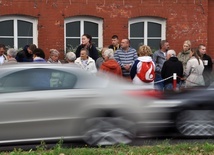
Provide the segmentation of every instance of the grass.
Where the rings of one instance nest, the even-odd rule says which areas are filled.
[[[46,145],[43,141],[38,147],[37,145],[36,150],[23,151],[22,149],[15,149],[11,152],[1,152],[0,155],[214,155],[214,144],[208,142],[202,143],[184,143],[176,144],[172,145],[167,142],[165,142],[162,144],[151,146],[136,146],[120,145],[105,147],[99,147],[95,148],[87,147],[87,146],[83,148],[66,148],[62,147],[62,141],[57,144],[51,149],[47,149]]]

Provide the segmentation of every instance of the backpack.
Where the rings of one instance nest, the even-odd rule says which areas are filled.
[[[150,83],[150,82],[154,81],[155,75],[155,70],[154,65],[152,61],[148,62],[140,62],[142,61],[138,62],[141,63],[141,68],[139,72],[138,74],[137,72],[137,75],[139,78],[140,79],[144,82],[146,83]]]

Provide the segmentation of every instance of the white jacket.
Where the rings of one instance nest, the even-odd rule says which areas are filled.
[[[153,89],[154,87],[154,81],[149,83],[146,83],[142,81],[138,78],[137,74],[136,74],[133,80],[133,84],[142,85],[143,85],[147,88],[149,89]],[[143,57],[138,57],[137,61],[138,60],[141,62],[152,62],[155,68],[155,65],[151,57],[149,56],[141,56]],[[135,72],[139,73],[141,68],[141,63],[138,63],[137,66],[137,71]]]
[[[94,60],[90,57],[88,57],[87,65],[85,67],[84,64],[82,62],[81,57],[80,57],[75,60],[75,64],[77,64],[79,66],[83,69],[92,73],[96,73],[97,71],[96,65]]]
[[[186,83],[186,87],[201,86],[205,85],[204,84],[203,73],[204,67],[203,63],[201,59],[199,59],[200,63],[201,64],[199,64],[197,59],[194,56],[190,58],[187,62],[186,70],[185,71],[185,75],[187,76]]]

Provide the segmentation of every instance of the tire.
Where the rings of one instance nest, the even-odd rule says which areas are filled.
[[[135,135],[134,123],[131,122],[118,117],[100,117],[96,118],[93,118],[86,120],[84,128],[84,138],[83,140],[88,144],[92,146],[102,146],[120,144],[127,144],[131,142]]]
[[[187,110],[180,112],[177,116],[176,123],[176,127],[179,132],[183,135],[188,136],[214,136],[214,110]]]

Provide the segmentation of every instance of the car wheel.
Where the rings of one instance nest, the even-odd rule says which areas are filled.
[[[100,117],[96,118],[93,118],[86,120],[84,128],[84,141],[88,144],[94,146],[112,145],[121,143],[126,144],[130,143],[134,137],[135,133],[134,123],[130,121],[117,117]]]
[[[176,126],[178,130],[182,135],[189,136],[214,136],[214,111],[212,110],[187,110],[180,112],[177,116],[176,122]]]

